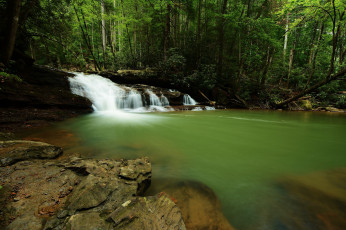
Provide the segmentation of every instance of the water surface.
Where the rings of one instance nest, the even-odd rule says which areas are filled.
[[[297,112],[250,111],[230,110],[226,111],[177,112],[136,114],[132,113],[120,113],[93,114],[70,120],[59,125],[51,133],[47,131],[41,131],[34,135],[46,139],[58,130],[63,130],[78,138],[71,144],[69,138],[56,140],[61,145],[65,145],[66,153],[79,152],[82,156],[100,158],[134,158],[144,156],[149,156],[153,166],[153,182],[160,179],[187,179],[203,182],[214,190],[220,199],[226,216],[234,227],[240,230],[245,229],[291,229],[276,227],[271,221],[278,209],[284,209],[277,183],[281,178],[287,175],[299,175],[311,172],[346,167],[346,161],[346,128],[346,114]]]

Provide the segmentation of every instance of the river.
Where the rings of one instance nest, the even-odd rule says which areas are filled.
[[[66,155],[78,152],[82,157],[103,158],[134,158],[142,156],[150,157],[153,167],[153,186],[161,179],[193,180],[202,182],[214,190],[221,201],[225,216],[235,228],[240,230],[261,229],[295,229],[293,228],[278,228],[274,223],[278,210],[289,209],[288,201],[284,199],[278,182],[287,175],[302,175],[312,172],[346,167],[346,118],[345,114],[335,113],[229,110],[217,110],[215,111],[186,111],[159,113],[95,113],[69,120],[45,129],[41,129],[26,135],[30,139],[37,139],[64,146]],[[286,214],[291,216],[292,210],[287,210]],[[299,215],[299,211],[294,214]]]

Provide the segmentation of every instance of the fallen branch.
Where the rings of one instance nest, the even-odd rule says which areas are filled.
[[[291,102],[295,101],[300,98],[326,84],[334,80],[340,80],[346,73],[346,68],[333,75],[329,76],[328,76],[323,80],[319,82],[307,89],[302,91],[302,92],[284,101],[277,104],[275,104],[275,108],[281,108]]]

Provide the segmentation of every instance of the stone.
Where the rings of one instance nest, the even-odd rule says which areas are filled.
[[[307,110],[312,110],[312,105],[310,101],[311,100],[302,100],[301,99],[300,104],[302,108],[302,109]]]
[[[30,159],[52,159],[58,157],[63,153],[62,148],[45,143],[41,142],[28,141],[18,140],[11,141],[0,141],[0,166],[6,166],[11,165],[19,161],[22,161]]]
[[[103,219],[101,218],[99,213],[93,212],[89,212],[91,213],[82,213],[76,214],[70,217],[67,222],[66,227],[67,229],[76,230],[86,230],[86,229],[90,230],[111,229],[111,223],[107,222]]]
[[[84,209],[89,209],[97,206],[106,200],[108,196],[111,191],[107,185],[108,184],[93,175],[88,175],[77,187],[68,200],[68,204],[67,209],[74,211]]]
[[[152,188],[147,192],[150,194],[162,191],[173,200],[180,209],[182,213],[183,219],[187,229],[191,230],[208,229],[213,229],[232,230],[234,229],[227,220],[223,214],[221,208],[221,204],[214,191],[202,183],[195,181],[178,181],[166,180],[157,182],[157,186]]]
[[[113,222],[114,227],[119,230],[124,229],[137,229],[146,230],[159,229],[166,230],[170,229],[179,230],[184,230],[186,229],[181,213],[179,209],[176,205],[169,197],[164,194],[160,194],[156,196],[146,197],[136,197],[131,200],[126,202],[121,206],[109,215],[108,220],[109,222]]]
[[[328,230],[345,229],[346,223],[346,173],[346,168],[336,169],[336,170],[312,172],[308,174],[296,176],[288,176],[282,179],[279,183],[285,190],[290,204],[295,204],[299,211],[300,215],[290,216],[290,223],[297,229],[305,229]]]
[[[335,108],[333,107],[326,107],[326,109],[325,107],[326,111],[335,112],[344,112],[344,110]]]

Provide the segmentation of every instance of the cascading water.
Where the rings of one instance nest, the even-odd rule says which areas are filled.
[[[197,103],[190,95],[186,94],[185,94],[183,98],[183,105],[197,105]]]
[[[167,99],[168,98],[163,95],[161,95],[161,100],[162,106],[167,106],[171,105],[169,104],[169,100]]]
[[[144,96],[136,90],[128,87],[122,87],[108,79],[95,74],[91,75],[86,75],[83,73],[75,73],[74,72],[75,76],[69,78],[70,86],[72,93],[88,98],[92,102],[92,106],[95,112],[116,112],[120,110],[140,112],[151,111],[169,111],[163,107],[169,105],[168,99],[162,95],[160,100],[160,98],[150,90],[145,90],[149,96],[150,105],[149,103],[149,109],[147,109],[143,106]]]
[[[150,105],[153,106],[162,106],[161,99],[160,101],[159,97],[150,90],[147,89],[146,91],[149,95],[150,101]]]

